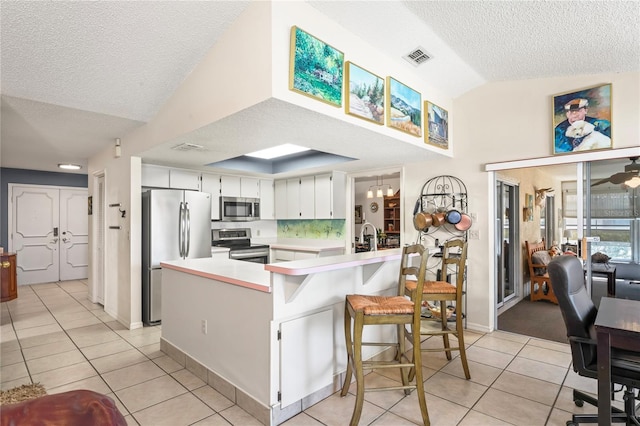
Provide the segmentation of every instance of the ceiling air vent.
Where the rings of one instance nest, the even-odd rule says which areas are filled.
[[[417,66],[425,62],[431,58],[431,54],[427,53],[425,49],[421,47],[418,47],[407,54],[407,55],[403,56],[404,59],[411,63],[415,66]]]
[[[171,148],[171,149],[179,151],[203,151],[206,149],[202,146],[197,144],[191,143],[183,143],[178,145]]]

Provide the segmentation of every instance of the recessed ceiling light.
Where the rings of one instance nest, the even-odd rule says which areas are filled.
[[[311,148],[302,147],[297,145],[291,144],[284,144],[262,150],[261,150],[246,154],[244,155],[252,157],[266,159],[271,159],[281,157],[292,154],[307,151]]]
[[[58,164],[58,167],[62,169],[73,170],[78,170],[82,168],[80,165],[72,164]]]

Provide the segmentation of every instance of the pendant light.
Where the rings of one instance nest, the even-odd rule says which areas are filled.
[[[376,177],[376,185],[370,186],[367,192],[367,198],[370,199],[374,198],[373,192],[372,188],[376,187],[376,198],[383,198],[383,187],[386,186],[387,188],[386,192],[386,196],[390,197],[394,195],[393,189],[390,184],[385,185],[382,176],[379,184],[378,177]]]

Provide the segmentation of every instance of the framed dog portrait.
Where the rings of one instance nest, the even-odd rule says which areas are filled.
[[[611,83],[553,96],[553,154],[562,154],[612,148],[611,129],[612,125],[611,118]]]

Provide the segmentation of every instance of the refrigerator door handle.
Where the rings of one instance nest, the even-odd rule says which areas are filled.
[[[190,242],[190,212],[188,203],[185,203],[185,254],[184,256],[185,258],[189,256]]]
[[[180,201],[179,213],[178,236],[179,254],[182,259],[184,256],[184,203]]]

